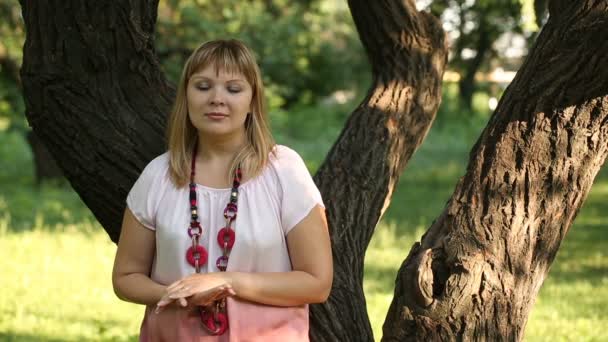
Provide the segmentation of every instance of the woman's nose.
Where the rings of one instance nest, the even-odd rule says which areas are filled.
[[[214,105],[220,105],[224,104],[224,96],[222,93],[222,91],[215,88],[214,87],[211,91],[210,98],[210,103]]]

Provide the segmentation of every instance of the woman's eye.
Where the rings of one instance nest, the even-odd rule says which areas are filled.
[[[196,88],[200,90],[208,90],[210,87],[208,85],[204,85],[205,84],[201,85],[196,85]]]
[[[232,93],[237,93],[241,91],[241,89],[239,88],[228,88],[228,91]]]

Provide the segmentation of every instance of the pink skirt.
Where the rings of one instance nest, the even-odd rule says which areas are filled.
[[[220,336],[210,336],[203,327],[197,308],[185,309],[177,307],[170,307],[158,314],[154,313],[154,307],[147,306],[140,331],[140,341],[144,342],[161,341],[182,341],[227,342],[263,341],[267,342],[280,341],[309,342],[308,304],[296,307],[281,307],[264,305],[228,298],[227,305],[229,327],[227,332]]]

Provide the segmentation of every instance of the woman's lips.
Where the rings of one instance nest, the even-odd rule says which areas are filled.
[[[211,112],[213,113],[207,113],[204,115],[213,120],[220,120],[225,118],[229,115],[221,113],[219,113]]]

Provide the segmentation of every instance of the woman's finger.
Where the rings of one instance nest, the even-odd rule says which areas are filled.
[[[166,291],[169,292],[179,288],[183,287],[184,285],[181,280],[178,280],[167,287]]]
[[[175,300],[170,298],[164,297],[157,303],[157,306],[165,306],[169,304]]]
[[[174,299],[189,297],[189,296],[193,295],[193,291],[192,291],[189,289],[181,289],[167,294],[169,298]]]
[[[155,311],[157,314],[164,310],[164,308],[170,304],[174,300],[167,299],[163,297],[157,304]]]
[[[184,298],[179,298],[179,302],[182,307],[186,307],[188,304],[187,300]]]

